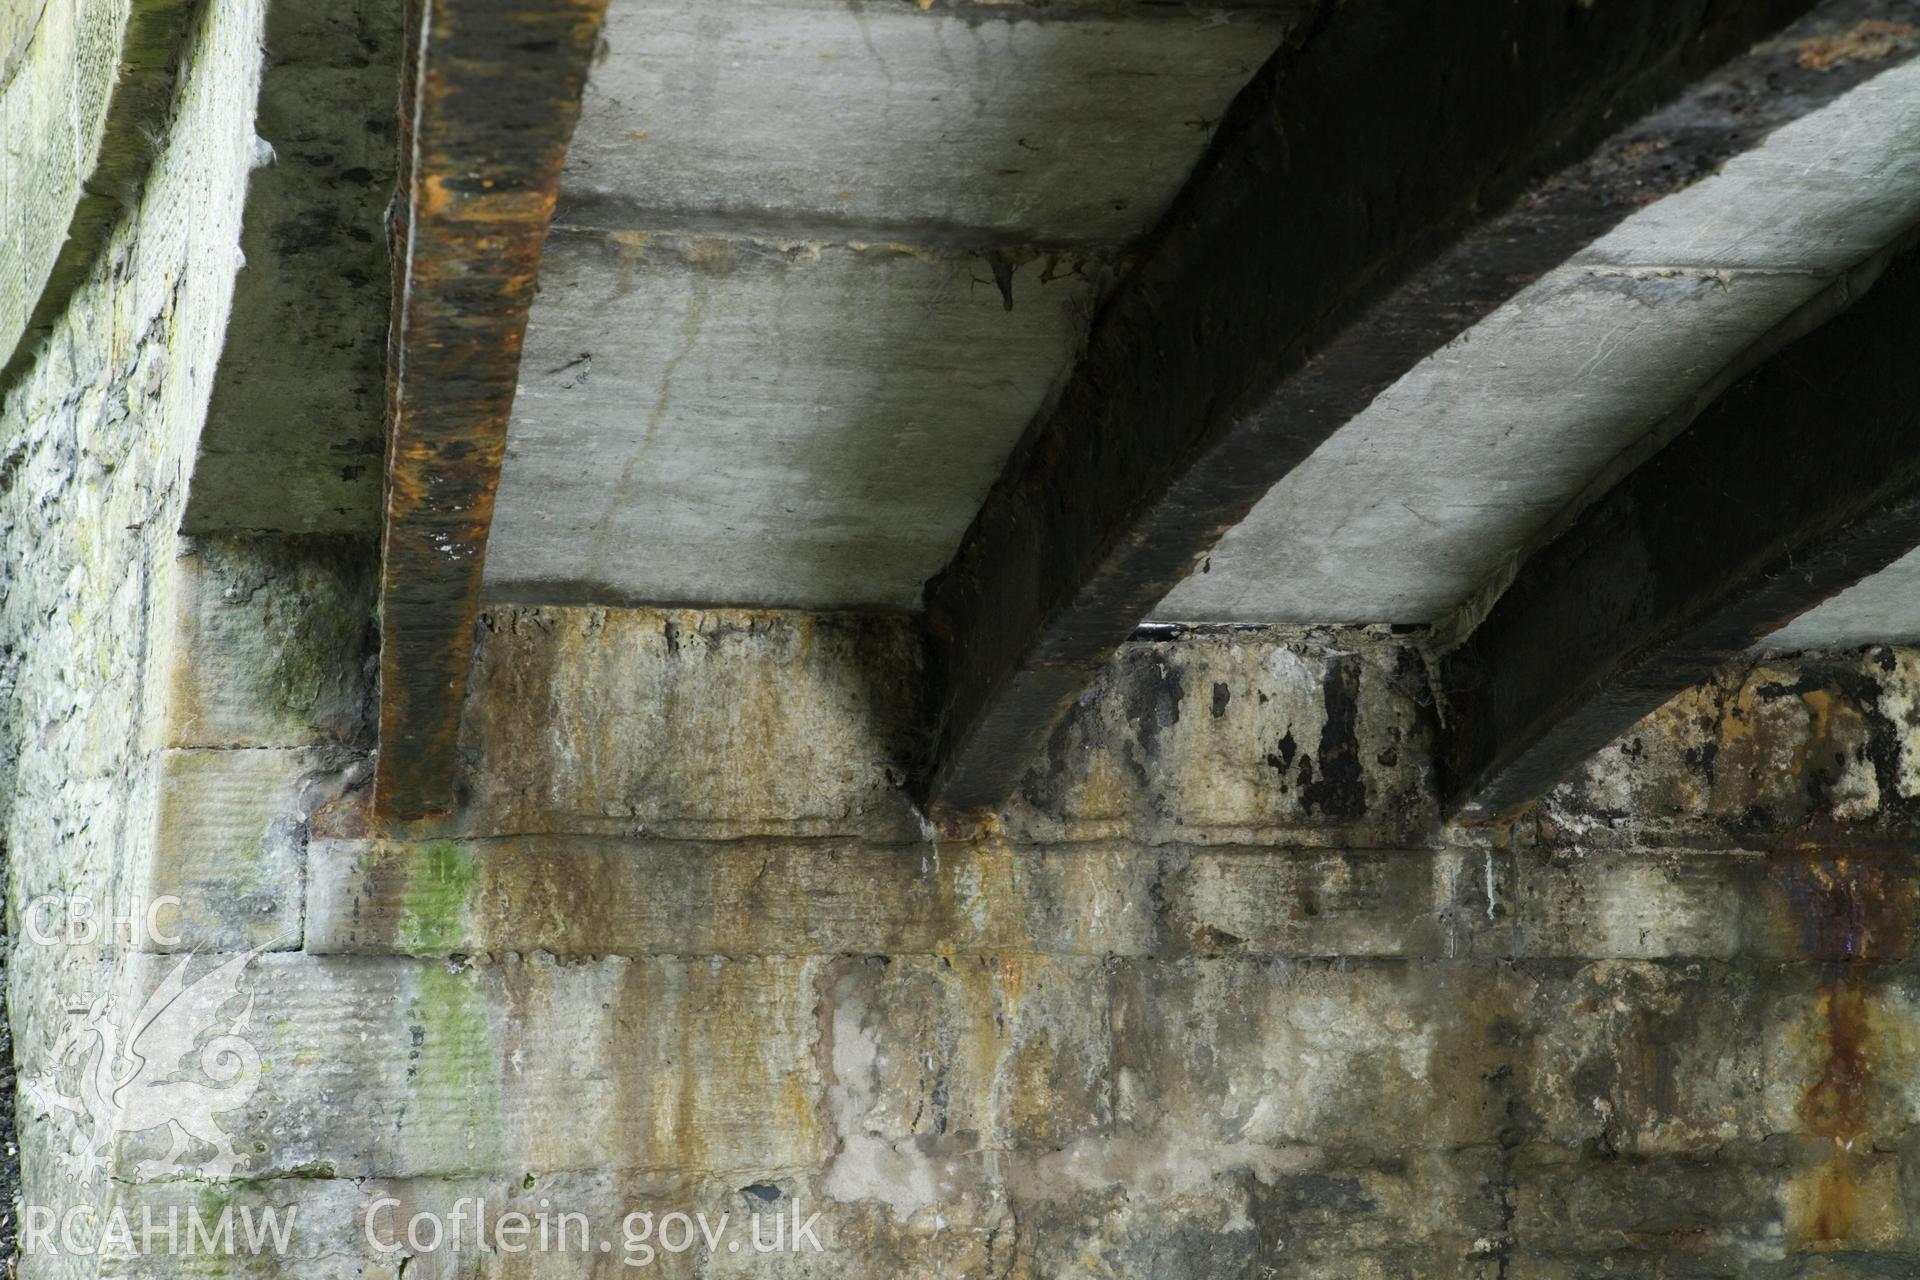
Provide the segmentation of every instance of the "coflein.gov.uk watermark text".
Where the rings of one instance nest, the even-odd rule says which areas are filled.
[[[493,1209],[479,1198],[461,1198],[444,1214],[420,1212],[403,1217],[401,1201],[384,1196],[369,1203],[364,1218],[366,1240],[376,1254],[428,1254],[472,1248],[497,1253],[560,1252],[615,1255],[628,1267],[648,1267],[663,1254],[678,1255],[698,1249],[707,1254],[825,1251],[818,1232],[820,1212],[803,1216],[800,1202],[789,1202],[788,1208],[739,1216],[724,1211],[712,1218],[706,1213],[632,1211],[620,1219],[616,1230],[599,1229],[589,1214],[556,1210],[544,1198],[535,1212]]]

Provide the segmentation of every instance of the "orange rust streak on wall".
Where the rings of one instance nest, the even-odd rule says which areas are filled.
[[[1799,1111],[1813,1134],[1830,1139],[1835,1147],[1826,1165],[1815,1174],[1805,1220],[1806,1244],[1823,1245],[1849,1240],[1859,1224],[1860,1181],[1854,1154],[1856,1144],[1864,1144],[1870,1133],[1867,1111],[1867,1089],[1873,1074],[1868,1049],[1873,1030],[1867,1001],[1856,972],[1822,990],[1820,1004],[1826,1023],[1828,1053],[1820,1078],[1804,1092]]]
[[[450,810],[454,802],[458,721],[465,693],[486,545],[517,380],[524,327],[536,289],[541,255],[590,62],[597,46],[606,0],[410,0],[401,138],[403,223],[395,228],[395,312],[389,359],[389,437],[381,586],[381,744],[375,779],[375,812],[380,818],[406,818]]]
[[[1871,854],[1830,857],[1785,855],[1775,860],[1772,870],[1799,913],[1807,955],[1832,966],[1832,976],[1820,991],[1816,1008],[1824,1025],[1825,1053],[1819,1076],[1802,1093],[1798,1111],[1809,1133],[1832,1143],[1826,1163],[1795,1178],[1799,1243],[1815,1247],[1833,1247],[1850,1241],[1867,1226],[1861,1222],[1861,1158],[1871,1148],[1870,1090],[1873,1082],[1875,1030],[1864,970],[1869,963],[1901,958],[1905,951],[1905,922],[1912,908],[1913,886],[1889,874]]]
[[[1804,1092],[1800,1109],[1812,1132],[1846,1148],[1869,1135],[1865,1095],[1873,1071],[1866,1050],[1872,1034],[1870,1011],[1856,975],[1831,985],[1821,993],[1820,1004],[1826,1023],[1828,1054],[1819,1080]]]

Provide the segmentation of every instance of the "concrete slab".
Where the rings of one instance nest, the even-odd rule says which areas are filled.
[[[1206,147],[1212,124],[1307,6],[1300,0],[1184,6],[1100,0],[1063,4],[866,4],[845,0],[614,0],[570,156],[527,349],[488,560],[486,593],[492,600],[909,609],[947,559],[1014,442],[1069,365],[1109,266],[1124,245],[1151,227]]]
[[[1920,221],[1920,159],[1908,142],[1920,124],[1920,65],[1891,71],[1777,134],[1717,176],[1647,209],[1409,373],[1275,489],[1155,611],[1165,621],[1330,622],[1433,622],[1499,579],[1569,507],[1683,425],[1690,408],[1763,351],[1799,332],[1795,311],[1845,301],[1838,275]]]
[[[1862,581],[1800,617],[1766,639],[1761,648],[1773,652],[1853,648],[1870,644],[1905,643],[1920,640],[1920,551],[1914,551],[1881,572]]]
[[[1305,0],[1263,4],[869,4],[849,0],[613,0],[605,24],[606,53],[590,81],[563,184],[563,221],[624,229],[727,225],[817,236],[819,227],[859,227],[856,238],[931,233],[968,241],[1109,242],[1131,238],[1150,227],[1207,144],[1211,124],[1278,44]]]
[[[986,258],[899,244],[850,245],[562,230],[552,236],[530,325],[486,570],[487,597],[530,603],[692,603],[909,609],[953,549],[1016,438],[1053,387],[1084,327],[1102,269],[1098,261],[1042,255],[1012,268],[1004,298]]]

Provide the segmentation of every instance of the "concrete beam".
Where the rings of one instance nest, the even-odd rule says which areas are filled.
[[[935,743],[921,782],[929,800],[964,809],[998,802],[1100,662],[1275,482],[1408,369],[1649,198],[1678,187],[1753,141],[1750,129],[1732,124],[1687,131],[1659,165],[1577,165],[1620,127],[1808,10],[1804,0],[1730,6],[1641,0],[1597,6],[1504,6],[1469,19],[1422,2],[1332,7],[1281,51],[1238,99],[1193,179],[1152,238],[1141,266],[1098,318],[1088,350],[1053,409],[1029,429],[949,565],[926,588]]]
[[[1048,249],[1129,243],[1163,213],[1203,149],[1211,123],[1317,0],[1219,4],[1059,3],[866,4],[829,0],[617,0],[606,20],[607,53],[596,65],[563,182],[562,224],[620,231],[688,231],[793,240]]]
[[[1774,653],[1851,649],[1869,645],[1920,641],[1920,550],[1916,550],[1881,572],[1861,581],[1764,639],[1761,649]]]
[[[1819,603],[1920,547],[1920,380],[1911,357],[1920,339],[1920,252],[1912,239],[1863,265],[1832,289],[1837,300],[1860,297],[1847,311],[1788,346],[1714,402],[1667,447],[1624,479],[1530,560],[1469,638],[1441,661],[1447,728],[1441,754],[1446,809],[1476,819],[1501,817],[1528,803],[1636,721]]]
[[[447,810],[453,802],[457,730],[470,662],[486,543],[520,362],[520,348],[562,168],[606,0],[409,0],[401,136],[402,224],[398,229],[389,381],[390,415],[380,596],[382,626],[380,744],[373,803],[382,817],[406,817]]]
[[[196,535],[224,532],[346,533],[373,538],[379,530],[388,324],[392,276],[384,230],[397,167],[397,103],[402,41],[402,0],[273,0],[267,11],[267,52],[254,127],[272,155],[249,181],[234,302],[194,467],[182,531]]]
[[[1838,21],[1854,60],[1827,67],[1838,40],[1814,37],[1799,23],[1774,45],[1793,59],[1741,57],[1604,148],[1598,164],[1695,163],[1676,142],[1692,126],[1743,127],[1761,141],[1684,190],[1645,205],[1400,378],[1264,496],[1151,615],[1155,622],[1320,623],[1358,621],[1451,626],[1453,617],[1493,598],[1523,558],[1552,538],[1572,511],[1653,454],[1719,392],[1770,353],[1765,336],[1863,258],[1886,247],[1920,214],[1920,153],[1908,142],[1920,128],[1920,65],[1896,65],[1920,48],[1920,1],[1892,0],[1884,9],[1906,17],[1910,37],[1875,39],[1870,23]]]

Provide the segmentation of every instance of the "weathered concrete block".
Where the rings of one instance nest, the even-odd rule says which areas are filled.
[[[1622,1275],[1672,1277],[1676,1280],[1725,1280],[1729,1278],[1784,1274],[1762,1269],[1748,1250],[1718,1249],[1709,1246],[1692,1249],[1620,1250],[1597,1255],[1573,1255],[1523,1248],[1514,1250],[1504,1258],[1512,1274],[1525,1276],[1532,1280],[1613,1280]]]
[[[1829,977],[1813,966],[1754,971],[1715,963],[1663,964],[1604,962],[1583,966],[1564,979],[1542,984],[1525,1018],[1533,1043],[1527,1099],[1531,1131],[1548,1143],[1644,1155],[1702,1153],[1734,1141],[1756,1142],[1773,1135],[1812,1135],[1843,1144],[1902,1134],[1915,1122],[1915,1098],[1905,1066],[1916,1038],[1912,978],[1904,969]]]
[[[323,838],[312,845],[306,947],[317,952],[435,955],[541,950],[562,956],[816,954],[1224,955],[1420,959],[1715,959],[1895,963],[1911,954],[1907,922],[1920,881],[1912,855],[1668,851],[1647,855],[1458,847],[1437,852],[1155,847],[1100,842],[1033,848],[994,838],[906,845],[776,841],[682,842],[532,835],[458,841]]]
[[[1642,1154],[1709,1151],[1734,1139],[1756,1141],[1791,1124],[1793,1115],[1770,1108],[1767,1046],[1750,1029],[1770,1025],[1779,993],[1739,974],[1697,965],[1675,966],[1621,961],[1589,964],[1553,981],[1543,981],[1514,1026],[1528,1040],[1524,1082],[1529,1134],[1559,1145]]]
[[[368,682],[364,665],[374,643],[373,546],[344,539],[293,539],[218,537],[187,541],[176,564],[178,579],[168,746],[215,748],[297,747],[356,740],[367,718]]]
[[[1441,1274],[1454,1274],[1445,1264],[1475,1256],[1475,1240],[1499,1233],[1498,1154],[1491,1149],[1442,1152],[1410,1151],[1385,1163],[1369,1163],[1317,1148],[1276,1148],[1248,1163],[1223,1163],[1205,1142],[1174,1139],[1166,1145],[1118,1138],[1096,1153],[1087,1147],[1015,1162],[1014,1201],[1023,1243],[1039,1263],[1034,1274],[1062,1274],[1118,1256],[1175,1267],[1182,1258],[1239,1259],[1243,1268],[1225,1274],[1319,1275],[1407,1273],[1379,1270],[1396,1254],[1423,1258]],[[1124,1274],[1196,1274],[1176,1269],[1155,1272],[1150,1265]]]
[[[1824,1140],[1773,1139],[1761,1145],[1735,1144],[1697,1156],[1607,1157],[1596,1160],[1529,1149],[1521,1155],[1510,1180],[1514,1209],[1513,1234],[1520,1240],[1552,1240],[1558,1248],[1599,1257],[1670,1250],[1690,1264],[1679,1274],[1696,1274],[1733,1256],[1783,1269],[1794,1257],[1841,1251],[1879,1252],[1912,1248],[1915,1234],[1902,1198],[1899,1159],[1891,1154],[1838,1148]]]
[[[1303,642],[1240,633],[1125,645],[1076,705],[1025,779],[1005,818],[1007,835],[1040,842],[1124,838],[1155,842],[1338,845],[1393,849],[1414,842],[1437,822],[1431,787],[1424,675],[1413,653],[1380,638],[1342,632],[1354,651],[1337,653]]]
[[[1688,850],[1567,852],[1546,848],[1516,854],[1517,955],[1599,958],[1728,957],[1743,955],[1782,960],[1885,963],[1905,960],[1913,951],[1909,923],[1920,887],[1920,862],[1911,855],[1856,852],[1825,854],[1815,848],[1775,854]]]
[[[1506,950],[1498,923],[1499,893],[1490,901],[1477,856],[1395,851],[1280,851],[1196,848],[1162,891],[1170,928],[1184,927],[1196,948],[1301,957],[1457,956]],[[1504,875],[1508,864],[1503,856],[1498,865]]]
[[[1767,883],[1762,859],[1744,854],[1704,854],[1677,854],[1655,859],[1646,855],[1560,860],[1541,855],[1521,857],[1517,880],[1520,947],[1525,955],[1616,958],[1726,957],[1754,947],[1763,954],[1793,956],[1789,940],[1756,930],[1749,915],[1764,908],[1747,900]]]
[[[895,840],[918,839],[921,828],[899,788],[904,736],[914,722],[917,649],[908,626],[893,619],[736,612],[652,612],[594,609],[498,609],[485,617],[462,735],[475,762],[460,830],[473,834],[556,832],[587,835],[653,834],[674,838],[852,834]]]
[[[193,1024],[171,1040],[154,1030],[152,1067],[122,1094],[109,1167],[122,1178],[237,1172],[256,1178],[320,1170],[351,1178],[532,1169],[776,1169],[817,1164],[829,1151],[810,961],[603,962],[568,966],[543,958],[462,968],[442,962],[331,959],[273,952],[214,978],[232,957],[132,956],[102,1025],[72,1019],[75,1066],[97,1059],[106,1028],[126,1041],[138,1032],[133,1017],[181,963]],[[179,1065],[156,1060],[212,1032],[245,1040],[239,1083],[217,1087],[213,1061],[191,1054],[185,1068],[212,1104],[224,1142],[209,1131],[197,1146],[169,1154],[160,1073]],[[85,1077],[70,1072],[44,1083],[50,1095],[89,1101]]]
[[[1516,1063],[1510,1012],[1524,999],[1531,983],[1512,972],[1480,966],[1266,962],[1225,959],[1170,962],[1128,961],[1115,972],[1112,1017],[1119,1069],[1115,1114],[1122,1125],[1245,1153],[1246,1160],[1275,1145],[1321,1144],[1369,1153],[1493,1142],[1506,1124],[1501,1068]]]
[[[1524,1152],[1512,1178],[1513,1234],[1521,1240],[1552,1240],[1558,1248],[1601,1255],[1617,1250],[1658,1249],[1683,1240],[1684,1248],[1704,1252],[1731,1246],[1772,1252],[1781,1244],[1782,1222],[1776,1191],[1783,1172],[1779,1160],[1728,1159],[1716,1153],[1694,1158],[1537,1159]]]
[[[306,822],[315,808],[338,792],[342,760],[327,748],[174,749],[161,753],[159,814],[150,854],[135,896],[148,904],[173,897],[179,904],[161,918],[175,944],[154,940],[162,950],[242,950],[256,946],[292,951],[300,945],[304,896]]]
[[[594,838],[524,837],[473,841],[403,842],[322,839],[311,845],[307,948],[319,952],[433,954],[542,950],[559,955],[930,954],[964,952],[1100,954],[1149,951],[1155,944],[1149,902],[1161,855],[1126,848],[1105,853],[1016,850],[1000,843],[901,846],[819,841],[656,842]]]
[[[372,598],[371,547],[344,539],[205,539],[184,543],[174,566],[169,656],[170,682],[163,723],[169,748],[160,753],[159,813],[134,895],[146,902],[177,898],[168,933],[180,939],[159,949],[297,949],[301,941],[308,828],[314,813],[364,773],[363,745],[368,712]]]
[[[1038,1276],[1026,1265],[1014,1215],[1003,1199],[958,1197],[912,1222],[897,1219],[882,1205],[841,1205],[823,1197],[812,1175],[679,1177],[595,1170],[472,1178],[372,1179],[307,1178],[216,1184],[188,1181],[118,1186],[108,1211],[122,1209],[138,1242],[145,1213],[156,1223],[152,1252],[106,1258],[99,1274],[119,1280],[300,1276],[304,1280],[601,1280],[637,1274],[722,1280],[825,1280],[847,1276],[918,1280],[974,1274]],[[185,1239],[197,1214],[201,1223],[218,1223],[224,1210],[233,1220],[232,1248],[201,1248],[169,1250],[163,1231],[172,1216]],[[267,1210],[285,1230],[283,1248],[265,1226]],[[248,1247],[255,1238],[269,1243],[260,1253]]]
[[[1056,1148],[1111,1121],[1113,1051],[1109,1041],[1106,973],[1099,961],[980,956],[939,959],[848,961],[821,973],[822,1060],[830,1071],[829,1104],[835,1115],[841,1144],[825,1186],[840,1199],[882,1199],[904,1216],[935,1202],[940,1173],[927,1157],[1026,1147]]]
[[[1089,843],[1031,849],[994,838],[903,845],[773,841],[685,842],[546,836],[432,841],[322,838],[310,845],[306,949],[326,953],[448,955],[540,950],[558,955],[957,954],[1137,955],[1239,953],[1294,956],[1460,956],[1508,953],[1510,857],[1464,853],[1290,851]],[[1496,875],[1493,901],[1485,897],[1488,870]]]
[[[296,1274],[303,1280],[401,1280],[400,1259],[375,1256],[365,1245],[362,1207],[367,1197],[360,1185],[343,1179],[303,1178],[260,1182],[205,1182],[197,1180],[112,1185],[96,1220],[80,1228],[82,1241],[90,1237],[98,1243],[95,1257],[66,1257],[57,1227],[50,1235],[50,1243],[29,1254],[40,1264],[66,1263],[78,1273],[104,1280],[267,1280]]]
[[[1784,831],[1816,845],[1828,837],[1849,842],[1911,831],[1920,812],[1920,756],[1916,756],[1916,706],[1920,706],[1920,651],[1879,647],[1858,653],[1761,660],[1679,695],[1593,759],[1578,776],[1551,792],[1537,810],[1543,838],[1580,845],[1767,841]]]

